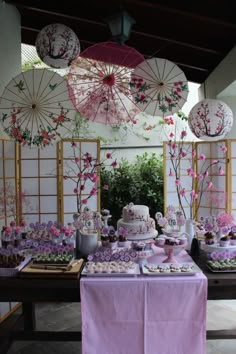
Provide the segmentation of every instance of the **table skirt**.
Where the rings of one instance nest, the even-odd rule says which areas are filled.
[[[82,277],[81,282],[82,339],[82,354],[206,354],[206,314],[207,292],[207,278],[201,273],[193,276],[170,276],[154,277],[142,276],[125,278],[125,277],[102,278]],[[182,261],[189,261],[189,257],[185,252],[178,258]],[[156,260],[160,261],[160,256],[156,254]]]

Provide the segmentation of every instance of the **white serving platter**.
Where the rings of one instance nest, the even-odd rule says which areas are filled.
[[[142,270],[142,274],[149,276],[192,276],[198,273],[200,273],[203,271],[193,262],[182,262],[177,264],[180,266],[189,264],[193,266],[192,270],[187,272],[180,271],[170,272],[172,271],[167,272],[163,272],[157,271],[158,272],[151,271],[145,266],[147,265],[142,265],[141,270]],[[152,265],[159,267],[160,265],[161,267],[165,266],[169,266],[169,267],[174,264],[172,263],[156,263]]]
[[[139,264],[136,264],[136,266],[132,272],[122,273],[88,273],[86,267],[86,265],[83,269],[81,273],[81,275],[87,276],[90,277],[129,277],[136,276],[141,274],[140,271]]]
[[[236,245],[230,245],[223,247],[225,246],[220,246],[219,243],[215,243],[211,245],[205,244],[204,240],[203,242],[202,240],[200,244],[201,249],[205,251],[205,252],[209,252],[209,253],[217,251],[222,251],[227,249],[228,250],[236,250]]]

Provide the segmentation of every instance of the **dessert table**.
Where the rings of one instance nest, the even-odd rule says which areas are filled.
[[[206,314],[207,292],[207,279],[203,273],[196,273],[195,275],[183,276],[158,276],[101,277],[82,277],[80,282],[82,323],[82,354],[88,354],[167,354],[206,354]],[[155,255],[148,259],[150,263],[162,262],[166,257],[161,249],[156,249]],[[192,262],[190,257],[184,250],[176,257],[181,262]]]

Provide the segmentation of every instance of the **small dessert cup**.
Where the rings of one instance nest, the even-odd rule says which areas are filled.
[[[231,238],[230,241],[230,245],[236,246],[236,238]]]
[[[155,241],[155,245],[160,246],[164,246],[165,242],[165,238],[163,237],[158,237]]]
[[[230,246],[230,240],[225,237],[221,238],[219,241],[219,245],[222,247],[226,247]]]
[[[183,237],[179,239],[179,245],[183,245],[187,244],[187,238],[185,237]]]
[[[116,241],[110,241],[109,243],[109,247],[112,249],[116,249],[118,245],[118,242]]]
[[[126,240],[124,241],[118,241],[118,246],[121,247],[128,248],[130,245],[130,241]]]

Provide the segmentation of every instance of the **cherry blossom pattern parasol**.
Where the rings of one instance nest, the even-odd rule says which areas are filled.
[[[11,80],[4,90],[0,102],[0,121],[3,126],[5,132],[16,142],[30,147],[34,146],[42,148],[60,139],[66,133],[70,131],[75,112],[75,110],[69,96],[66,80],[58,74],[52,71],[45,69],[34,69],[23,72]]]
[[[92,121],[104,124],[118,125],[124,122],[133,121],[134,117],[140,112],[132,97],[129,85],[132,69],[125,67],[85,58],[78,56],[73,62],[70,68],[69,74],[67,75],[68,83],[68,87],[71,99],[75,107],[83,116]]]
[[[173,114],[182,108],[187,99],[188,93],[188,85],[186,77],[180,68],[172,62],[165,59],[153,58],[144,61],[136,67],[131,76],[131,81],[130,83],[132,95],[139,108],[146,113],[151,115],[164,117]]]

